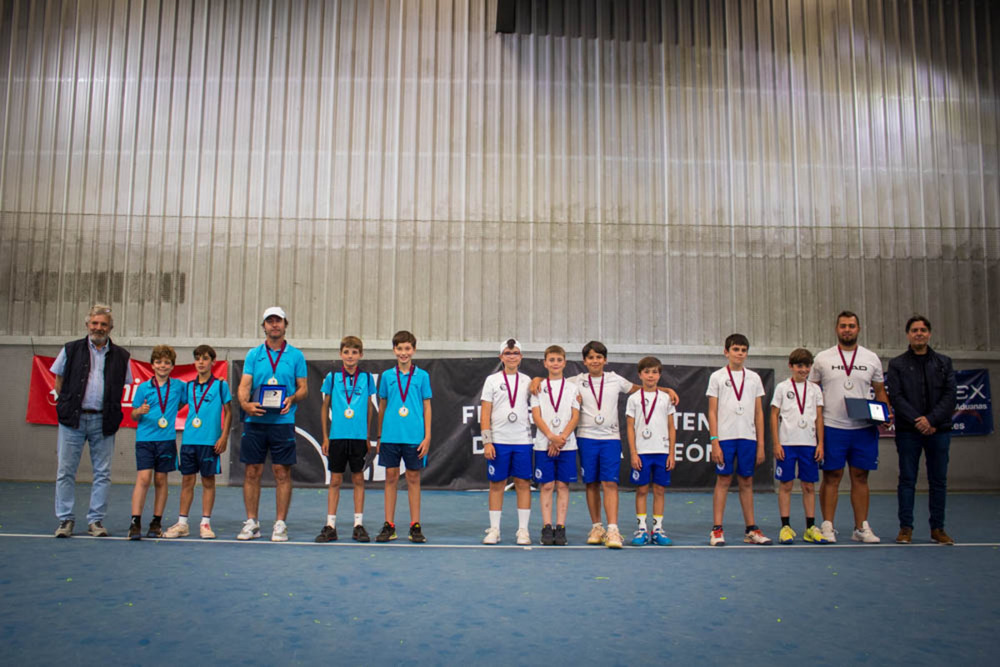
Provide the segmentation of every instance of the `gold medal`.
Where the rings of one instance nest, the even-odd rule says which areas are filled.
[[[267,384],[272,385],[277,385],[278,383],[277,379],[275,377],[271,377],[267,382]]]
[[[409,412],[408,408],[405,406],[403,406],[399,408],[398,413],[400,417],[404,417],[404,418],[408,416]]]
[[[158,426],[161,428],[166,428],[168,425],[168,421],[165,417],[161,417],[158,421]]]
[[[350,408],[346,408],[348,409],[345,409],[343,414],[346,419],[352,419],[354,415],[354,410]]]
[[[198,417],[194,417],[194,418],[191,423],[194,428],[199,428],[202,424],[202,420]]]

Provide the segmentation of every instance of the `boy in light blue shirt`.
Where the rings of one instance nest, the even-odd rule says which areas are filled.
[[[160,344],[152,349],[151,359],[154,375],[150,380],[139,385],[133,395],[131,417],[137,422],[136,441],[136,453],[137,475],[132,497],[132,516],[128,536],[129,540],[141,540],[141,514],[150,483],[154,483],[154,514],[147,531],[147,538],[162,538],[162,518],[168,495],[167,474],[176,469],[176,418],[180,406],[186,404],[185,382],[170,378],[176,359],[176,353],[172,347]]]
[[[178,522],[165,531],[164,538],[177,538],[189,535],[188,515],[193,502],[194,488],[199,472],[202,479],[202,515],[199,530],[201,539],[212,539],[216,537],[210,523],[215,497],[215,475],[221,473],[220,455],[226,451],[231,425],[231,393],[227,382],[213,377],[212,368],[216,359],[216,351],[208,345],[200,345],[193,351],[198,377],[186,385],[185,392],[189,408],[182,439],[179,468],[182,475],[182,484]]]
[[[401,460],[405,464],[411,522],[409,540],[416,543],[426,542],[420,523],[420,471],[425,466],[431,438],[431,388],[428,373],[412,365],[412,357],[416,348],[416,338],[409,331],[399,331],[392,337],[393,350],[397,360],[397,366],[381,375],[378,392],[379,404],[380,435],[378,448],[379,464],[386,468],[385,491],[385,522],[375,541],[386,542],[396,539],[394,517]]]

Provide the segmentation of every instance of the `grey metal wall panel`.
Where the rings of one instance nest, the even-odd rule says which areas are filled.
[[[535,11],[520,34],[494,34],[495,3],[460,0],[287,1],[283,0],[39,2],[17,0],[0,5],[0,129],[0,331],[13,336],[57,337],[77,334],[82,314],[95,299],[114,303],[117,335],[132,339],[243,340],[257,337],[256,319],[264,306],[277,301],[290,309],[296,340],[331,341],[351,332],[382,342],[403,327],[438,345],[485,350],[507,334],[537,346],[599,338],[620,346],[696,351],[716,347],[731,330],[744,330],[757,345],[773,349],[829,343],[834,312],[847,307],[861,312],[869,346],[898,347],[901,321],[916,310],[931,316],[940,345],[968,351],[1000,351],[1000,312],[989,306],[1000,292],[1000,117],[996,3],[927,0],[635,1],[611,11],[565,2],[563,15]]]

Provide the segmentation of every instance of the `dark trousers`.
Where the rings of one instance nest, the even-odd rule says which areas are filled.
[[[946,498],[946,483],[950,444],[950,432],[941,432],[926,436],[919,433],[896,431],[895,438],[899,460],[899,475],[897,491],[899,523],[901,527],[913,527],[913,514],[915,491],[921,453],[925,454],[926,466],[929,485],[929,523],[931,529],[944,529]]]

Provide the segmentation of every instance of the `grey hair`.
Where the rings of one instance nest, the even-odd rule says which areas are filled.
[[[108,304],[98,303],[92,306],[85,320],[85,324],[89,324],[92,318],[97,315],[106,315],[109,320],[109,324],[113,329],[113,320],[112,309]]]

